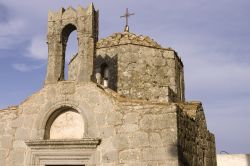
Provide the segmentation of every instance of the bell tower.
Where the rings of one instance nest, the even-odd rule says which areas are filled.
[[[69,67],[69,81],[75,81],[80,82],[85,81],[90,81],[92,76],[93,70],[93,59],[95,52],[95,46],[98,39],[98,11],[96,11],[92,3],[87,9],[85,9],[79,6],[76,10],[71,7],[66,9],[62,8],[56,12],[49,12],[48,17],[48,33],[47,37],[48,49],[48,59],[47,72],[46,77],[45,84],[52,84],[61,81],[65,80],[64,72],[65,68],[65,53],[67,45],[68,38],[71,32],[75,30],[77,31],[78,49],[78,53],[74,56],[70,62]]]

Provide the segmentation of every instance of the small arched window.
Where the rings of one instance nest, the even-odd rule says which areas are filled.
[[[96,79],[97,83],[103,85],[105,87],[109,87],[110,79],[110,73],[109,66],[105,63],[103,63],[98,69],[97,67],[96,74]]]
[[[105,63],[101,65],[101,72],[102,84],[106,87],[110,86],[109,85],[109,80],[110,82],[109,77],[110,73],[109,72],[109,68],[107,64]]]

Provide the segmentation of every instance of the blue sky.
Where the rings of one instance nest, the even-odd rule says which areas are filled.
[[[130,18],[130,31],[137,34],[141,34],[149,36],[165,47],[172,47],[178,52],[184,64],[186,89],[186,98],[188,101],[197,100],[202,101],[206,116],[209,130],[216,135],[217,152],[224,150],[230,153],[250,153],[250,132],[247,130],[250,125],[250,25],[249,17],[250,15],[250,0],[160,0],[156,1],[150,0],[140,0],[136,1],[132,0],[121,1],[113,0],[106,1],[100,0],[93,0],[96,8],[100,10],[100,32],[99,37],[103,38],[115,32],[119,32],[123,31],[124,21],[118,17],[125,12],[126,6],[137,15]],[[0,108],[18,104],[33,93],[42,88],[46,70],[47,56],[46,36],[47,28],[47,14],[49,9],[56,11],[61,7],[66,7],[70,6],[77,7],[79,4],[85,7],[92,2],[88,0],[75,0],[70,2],[66,0],[45,0],[41,1],[25,0],[20,1],[16,0],[1,0],[0,5],[0,75],[1,81],[0,92]],[[72,40],[72,50],[69,50],[69,54],[74,51],[74,41]]]

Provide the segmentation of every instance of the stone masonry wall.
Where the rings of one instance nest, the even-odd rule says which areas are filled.
[[[30,97],[17,107],[12,107],[5,110],[0,110],[0,164],[6,166],[30,166],[26,164],[30,159],[30,155],[31,151],[25,142],[35,140],[44,140],[46,131],[45,130],[47,122],[51,115],[60,108],[68,107],[77,110],[82,117],[84,122],[85,130],[84,137],[89,138],[101,138],[101,143],[97,148],[95,154],[97,157],[91,162],[97,166],[101,166],[154,165],[159,165],[178,166],[177,135],[177,107],[173,104],[166,104],[154,103],[143,101],[133,101],[120,97],[114,92],[108,89],[103,89],[92,83],[78,83],[67,81],[62,81],[57,84],[51,84],[47,85],[41,90]]]
[[[173,100],[177,101],[184,100],[184,97],[181,97],[181,93],[184,96],[184,92],[180,92],[180,78],[176,79],[180,76],[177,69],[177,65],[182,72],[182,66],[180,65],[180,61],[175,52],[170,50],[149,47],[129,44],[122,45],[103,48],[98,48],[96,53],[97,57],[101,57],[104,59],[111,59],[115,57],[117,60],[116,65],[114,69],[111,66],[111,70],[115,70],[118,71],[114,74],[117,74],[116,79],[111,80],[112,82],[116,82],[116,88],[118,93],[127,97],[134,99],[143,99],[153,101],[169,101]],[[174,95],[174,99],[169,99],[169,87]],[[98,63],[95,60],[94,57],[94,63]]]
[[[214,136],[207,130],[204,113],[201,104],[193,103],[185,103],[183,64],[175,51],[170,48],[163,48],[149,37],[138,36],[129,32],[117,33],[107,38],[98,41],[98,13],[92,4],[86,9],[81,7],[62,9],[56,12],[49,12],[48,21],[48,60],[47,73],[44,87],[39,91],[28,98],[18,106],[0,110],[0,166],[64,165],[109,166],[216,166],[216,160]],[[64,73],[65,67],[65,52],[69,35],[73,30],[77,30],[78,45],[78,52],[69,65],[69,79],[65,81]],[[65,131],[63,126],[68,127],[67,122],[74,122],[71,129],[53,136],[58,130]],[[73,113],[77,120],[68,120],[67,113]],[[54,128],[52,124],[59,119],[59,121]],[[96,82],[100,77],[105,77],[102,81]],[[80,131],[72,137],[71,132]],[[57,117],[64,115],[62,119]]]
[[[16,158],[12,157],[13,158],[8,157],[11,156],[18,154],[20,151],[20,149],[18,149],[18,144],[21,143],[17,141],[19,140],[15,140],[15,136],[18,125],[17,127],[16,123],[12,123],[12,121],[14,121],[17,119],[18,115],[18,111],[16,107],[9,107],[9,108],[2,110],[0,110],[0,165],[2,166],[6,166],[9,161],[11,160],[15,160],[15,162],[20,162],[20,157],[16,156]],[[20,136],[20,133],[17,133],[18,137]]]
[[[124,165],[128,164],[135,166],[142,165],[140,166],[149,165],[175,166],[179,165],[177,145],[177,117],[176,106],[173,104],[158,104],[135,102],[130,102],[126,101],[119,104],[120,112],[123,114],[122,123],[121,125],[117,126],[117,134],[113,142],[116,149],[119,153],[119,164]]]
[[[202,108],[201,103],[183,103],[178,106],[180,106],[178,116],[178,137],[180,157],[183,165],[188,166],[216,166],[216,159],[215,140],[214,135],[209,132],[207,128],[204,113]]]

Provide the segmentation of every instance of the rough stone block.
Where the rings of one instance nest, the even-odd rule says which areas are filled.
[[[0,141],[1,141],[2,147],[2,148],[11,149],[12,148],[12,144],[13,138],[12,136],[3,136]]]
[[[156,133],[150,133],[149,136],[149,142],[151,147],[158,147],[163,145],[162,140],[160,136],[160,134]]]
[[[148,134],[145,132],[135,132],[128,136],[130,145],[130,147],[134,148],[138,147],[142,147],[149,146]]]
[[[112,142],[114,147],[118,149],[122,149],[127,148],[129,147],[129,143],[128,139],[126,135],[118,135],[114,136],[114,137]]]
[[[176,118],[174,118],[173,114],[159,114],[155,115],[145,115],[140,121],[140,125],[141,129],[146,130],[152,131],[155,130],[160,130],[166,128],[173,127],[171,126],[176,126]]]
[[[24,161],[25,149],[15,149],[11,152],[10,157],[10,159],[13,163],[13,165],[18,164],[23,165]]]
[[[9,152],[9,150],[0,148],[0,161],[5,160],[5,159],[7,156]]]
[[[17,127],[21,127],[23,124],[23,118],[21,117],[20,117],[16,118],[16,119],[12,121],[11,126],[12,127],[16,128]]]
[[[17,140],[13,142],[13,148],[26,148],[26,145],[24,141],[20,140]]]
[[[177,144],[177,129],[175,128],[166,128],[168,129],[164,129],[161,133],[161,136],[163,144],[166,145],[173,144]]]
[[[122,124],[122,119],[123,117],[121,113],[117,112],[110,112],[107,117],[107,121],[108,125],[117,125]]]
[[[30,133],[28,129],[20,128],[18,128],[15,135],[15,139],[18,140],[27,140],[29,137]]]
[[[104,154],[102,159],[104,163],[110,163],[118,161],[118,151],[109,151]]]
[[[120,152],[119,155],[119,162],[121,163],[125,163],[125,162],[127,163],[135,161],[139,161],[141,158],[141,153],[139,149],[128,149],[130,150],[125,150]]]
[[[127,124],[125,123],[130,124],[134,124],[138,123],[139,115],[138,113],[129,113],[125,115],[124,118],[124,123]]]
[[[177,147],[175,146],[167,146],[169,147],[155,148],[146,148],[142,150],[142,152],[143,160],[148,161],[158,161],[162,160],[177,159],[178,157],[177,151]]]
[[[25,128],[32,128],[34,120],[34,116],[33,115],[29,115],[24,117],[25,121],[24,119],[23,124],[22,126]]]
[[[96,115],[96,119],[98,126],[104,126],[106,122],[106,114],[104,113],[97,113]]]
[[[163,55],[165,58],[174,59],[175,59],[175,52],[173,51],[164,51]]]
[[[115,130],[114,127],[102,127],[104,128],[100,128],[101,139],[102,138],[106,138],[111,137],[115,134]]]
[[[125,124],[121,126],[118,132],[121,133],[129,133],[138,131],[139,127],[138,124]]]

